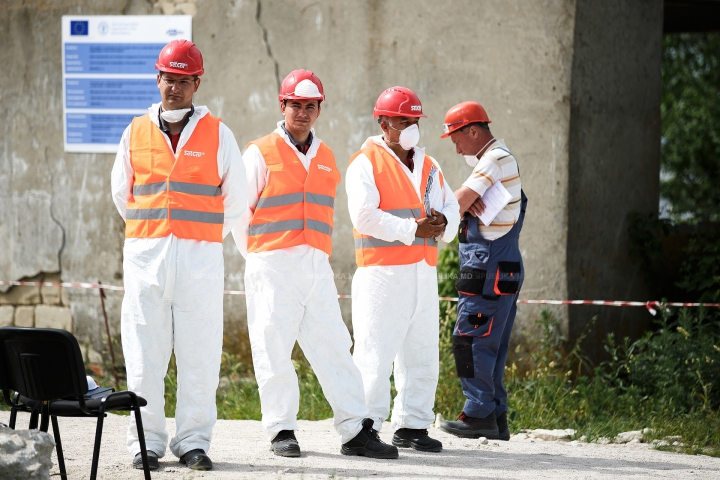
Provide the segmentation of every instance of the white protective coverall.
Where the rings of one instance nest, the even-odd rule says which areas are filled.
[[[388,418],[390,404],[390,375],[394,367],[394,379],[397,392],[391,419],[393,428],[425,429],[434,421],[433,408],[438,376],[439,307],[436,269],[423,261],[408,265],[359,267],[354,275],[352,285],[352,317],[355,346],[353,357],[362,374],[367,405],[376,430],[381,430],[382,422]],[[417,228],[416,220],[398,218],[379,209],[380,195],[375,183],[372,165],[365,154],[359,154],[349,166],[345,180],[351,221],[358,232],[386,241],[400,241],[409,246],[413,242]],[[430,195],[437,200],[430,206],[445,216],[448,222],[441,240],[448,242],[455,237],[460,219],[458,203],[445,178],[443,189]],[[415,167],[412,173],[385,143],[381,136],[374,136],[367,139],[362,148],[372,142],[385,149],[399,162],[413,184],[421,200],[426,192],[420,192],[422,164],[426,149],[415,147],[414,152]],[[439,189],[439,182],[434,182],[433,188]],[[432,159],[438,169],[439,165]]]
[[[326,253],[307,244],[261,252],[247,252],[248,237],[250,220],[268,179],[268,171],[260,150],[254,145],[250,145],[244,154],[248,188],[248,210],[233,231],[236,245],[246,260],[245,277],[248,324],[255,374],[258,384],[262,408],[262,424],[270,441],[282,430],[296,430],[299,405],[299,391],[296,372],[290,356],[296,340],[310,363],[334,412],[334,426],[343,444],[353,439],[362,428],[361,421],[368,417],[364,402],[362,379],[350,355],[352,341],[341,315],[333,273]],[[300,153],[290,140],[279,122],[275,132],[284,138],[307,170],[321,143],[312,130],[313,140],[307,154]]]
[[[125,292],[122,305],[121,324],[123,351],[126,365],[128,389],[145,398],[149,404],[141,410],[147,449],[163,457],[168,441],[164,408],[164,379],[173,349],[177,364],[177,381],[176,434],[170,443],[171,452],[178,457],[193,449],[209,451],[212,430],[217,418],[215,397],[218,384],[222,345],[224,271],[222,243],[179,238],[171,234],[160,238],[126,238],[123,251],[124,284]],[[247,203],[245,172],[239,148],[230,129],[221,122],[217,158],[224,209],[223,237],[231,230],[246,209]],[[132,193],[134,172],[129,158],[129,126],[123,134],[111,175],[113,201],[124,220],[128,199]],[[205,106],[196,106],[194,113],[182,131],[176,151],[180,151],[192,134],[200,118],[210,112]],[[127,447],[131,455],[136,455],[140,450],[134,419],[128,428]],[[151,121],[158,125],[159,103],[148,108]],[[169,146],[171,140],[164,134]]]

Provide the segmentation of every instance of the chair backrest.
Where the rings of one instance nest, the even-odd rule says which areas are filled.
[[[50,400],[73,395],[83,396],[88,390],[84,366],[78,343],[74,336],[67,331],[55,329],[34,328],[0,327],[0,370],[4,369],[5,379],[0,372],[0,388],[14,390],[27,397],[36,400]]]
[[[4,357],[2,346],[0,346],[0,391],[10,388],[9,383],[8,376],[6,372],[7,368],[6,361]]]

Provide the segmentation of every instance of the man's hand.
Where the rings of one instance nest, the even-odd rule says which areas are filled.
[[[480,217],[484,211],[486,207],[482,199],[482,197],[478,197],[470,206],[467,211],[472,215],[476,217]]]
[[[439,213],[432,209],[430,217],[420,219],[416,219],[417,224],[418,224],[415,236],[422,238],[434,238],[442,236],[445,230],[447,224],[447,220],[443,214]]]
[[[430,218],[432,219],[431,224],[436,225],[438,225],[444,227],[447,225],[447,220],[444,214],[438,212],[434,209],[431,209],[431,214]]]

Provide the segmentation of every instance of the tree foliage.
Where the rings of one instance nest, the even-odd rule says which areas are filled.
[[[670,216],[674,220],[697,222],[720,222],[720,123],[720,33],[668,35],[664,37],[662,68],[662,159],[661,196],[671,204]]]

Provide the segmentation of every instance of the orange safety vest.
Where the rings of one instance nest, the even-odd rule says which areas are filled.
[[[398,161],[383,148],[373,143],[355,154],[350,160],[350,164],[359,154],[365,154],[373,166],[375,183],[380,195],[379,208],[385,212],[400,218],[408,219],[425,217],[424,201],[419,198],[412,183]],[[416,237],[411,245],[406,245],[400,241],[389,242],[363,234],[354,229],[356,262],[359,267],[375,265],[405,265],[417,263],[424,259],[431,266],[436,266],[438,255],[436,239],[431,238],[427,239]],[[423,160],[420,192],[425,192],[431,171],[434,167],[432,160],[426,155]],[[441,187],[445,184],[442,174],[438,169],[438,177]]]
[[[219,131],[220,119],[207,115],[201,118],[184,147],[178,151],[176,156],[167,142],[165,134],[150,119],[148,114],[132,119],[130,135],[130,161],[134,171],[132,197],[128,202],[126,214],[126,238],[159,238],[172,234],[180,238],[221,243],[224,218],[224,207],[218,171],[217,155],[219,147]]]
[[[332,251],[332,240],[334,204],[337,186],[341,178],[336,166],[334,155],[326,145],[321,143],[307,171],[299,160],[294,149],[286,143],[285,139],[275,132],[249,143],[258,147],[268,169],[268,177],[266,185],[254,210],[249,229],[248,252],[259,252],[280,249],[305,244],[321,250],[330,255]]]

